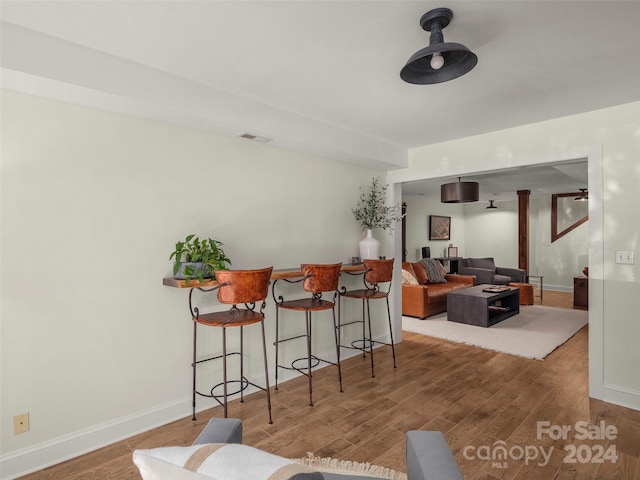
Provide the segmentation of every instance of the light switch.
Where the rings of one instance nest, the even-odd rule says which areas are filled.
[[[616,251],[616,263],[619,264],[633,264],[635,263],[634,256],[634,252],[632,251]]]

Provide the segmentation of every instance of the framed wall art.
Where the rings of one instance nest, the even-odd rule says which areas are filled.
[[[429,240],[450,240],[450,223],[451,217],[445,216],[429,215]]]

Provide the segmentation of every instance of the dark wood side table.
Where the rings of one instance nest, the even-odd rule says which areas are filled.
[[[449,262],[449,273],[456,274],[458,273],[458,262],[464,257],[435,257],[434,260],[438,260],[446,269],[446,262]]]
[[[576,307],[581,307],[588,308],[588,277],[581,276],[577,277],[574,277],[574,298],[573,305]]]

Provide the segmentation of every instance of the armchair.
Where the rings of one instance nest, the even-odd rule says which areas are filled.
[[[526,272],[524,269],[503,267],[497,267],[493,258],[489,257],[487,258],[464,258],[458,261],[458,273],[464,275],[476,275],[476,284],[508,285],[510,283],[526,283]]]
[[[215,454],[222,451],[226,444],[242,444],[243,431],[241,420],[229,418],[212,418],[191,447],[165,447],[134,451],[133,460],[144,480],[159,479],[176,479],[253,478],[257,478],[256,472],[262,474],[261,478],[283,478],[315,480],[382,480],[374,474],[367,475],[360,472],[346,473],[331,472],[329,467],[309,466],[308,470],[319,470],[312,473],[296,473],[297,469],[290,468],[294,461],[248,447],[228,448],[223,456]],[[405,456],[408,480],[463,480],[463,476],[443,434],[436,431],[414,431],[406,432]],[[268,476],[273,470],[277,474]]]

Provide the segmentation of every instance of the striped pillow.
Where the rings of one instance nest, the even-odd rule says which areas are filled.
[[[134,451],[133,460],[144,480],[289,480],[322,480],[322,475],[292,460],[265,452],[252,447],[240,444],[203,444],[187,447],[168,447]]]
[[[446,273],[442,265],[439,261],[429,258],[421,259],[421,263],[425,266],[427,273],[428,279],[428,283],[447,283],[446,276],[445,278]]]

